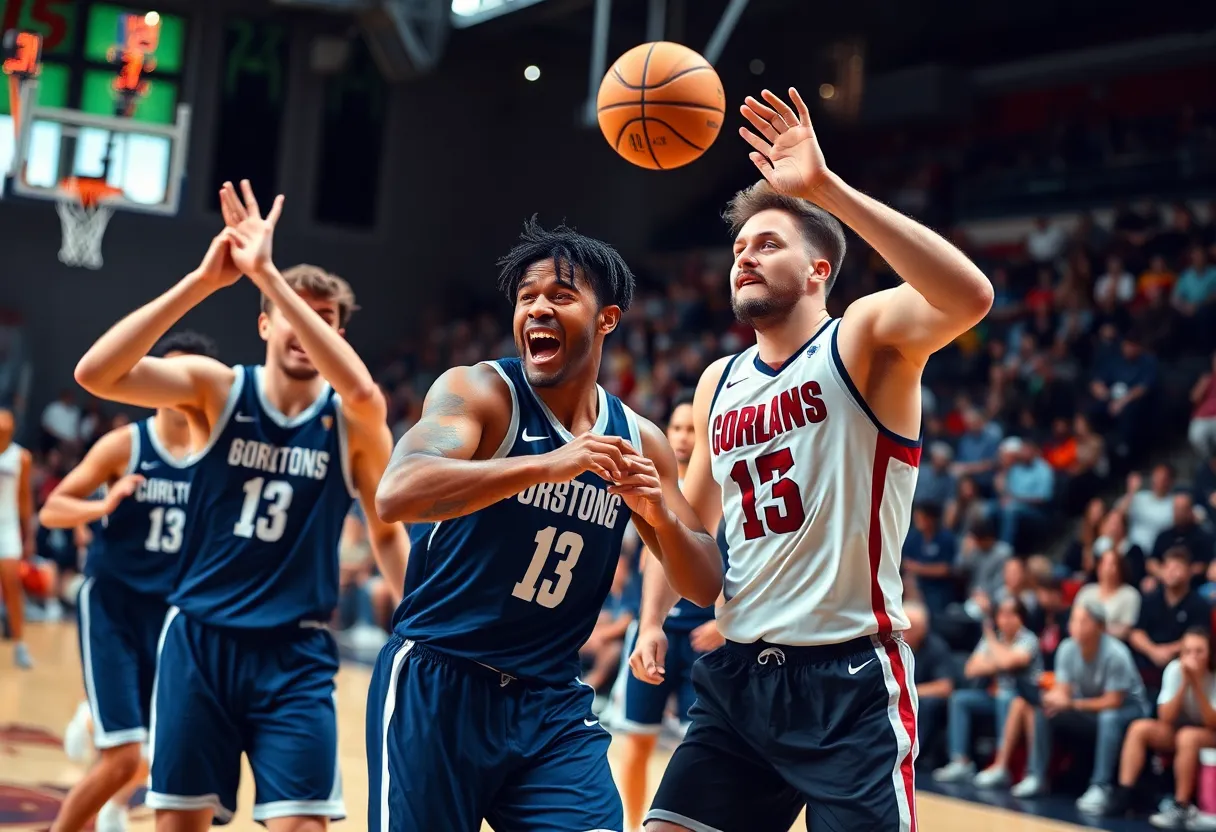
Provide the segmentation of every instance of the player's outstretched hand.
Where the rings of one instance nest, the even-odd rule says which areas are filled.
[[[620,482],[628,472],[625,457],[636,454],[627,441],[617,436],[601,436],[585,433],[560,448],[543,456],[548,464],[546,482],[569,482],[587,470],[597,474],[609,483]]]
[[[661,481],[652,460],[640,455],[632,454],[625,457],[625,476],[609,487],[609,493],[620,495],[625,503],[635,515],[653,527],[659,524],[664,518],[667,512]]]
[[[123,477],[108,489],[105,499],[107,515],[112,514],[122,501],[132,496],[145,479],[141,474],[131,474]]]
[[[231,285],[240,279],[242,272],[232,259],[231,248],[226,229],[213,239],[200,265],[195,273],[201,280],[218,287],[222,287]]]
[[[660,685],[665,680],[665,663],[668,641],[662,627],[648,627],[639,630],[633,651],[629,658],[629,665],[634,676],[641,681],[654,685]]]
[[[231,244],[232,259],[238,268],[256,282],[266,266],[272,262],[273,231],[281,214],[284,198],[281,194],[277,196],[268,215],[263,219],[258,203],[248,180],[241,180],[243,199],[239,198],[231,182],[225,182],[220,192],[222,212],[227,226],[225,232]]]
[[[815,191],[827,178],[829,172],[813,129],[807,106],[795,88],[791,87],[788,92],[794,108],[768,90],[762,92],[763,102],[751,96],[746,98],[740,112],[759,132],[760,136],[745,127],[740,127],[740,135],[755,149],[749,157],[774,189],[781,193],[811,200]]]

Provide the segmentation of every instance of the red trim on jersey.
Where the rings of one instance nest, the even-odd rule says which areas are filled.
[[[910,819],[909,832],[917,832],[917,822],[915,804],[914,767],[914,754],[917,738],[916,715],[912,705],[908,684],[907,668],[902,661],[898,640],[885,638],[883,646],[891,665],[892,673],[899,687],[898,709],[900,720],[910,740],[908,752],[900,762],[899,767],[903,782]]]
[[[868,540],[868,545],[871,573],[871,593],[872,607],[878,626],[878,635],[881,639],[891,633],[891,622],[886,609],[886,602],[879,581],[879,570],[881,562],[883,542],[881,531],[881,510],[884,496],[886,475],[891,460],[896,459],[915,467],[919,466],[921,448],[902,445],[879,430],[877,438],[872,479],[871,507]]]

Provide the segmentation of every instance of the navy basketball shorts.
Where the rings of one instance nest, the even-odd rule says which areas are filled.
[[[208,627],[171,608],[163,626],[151,728],[151,786],[145,804],[157,810],[214,810],[214,823],[225,824],[232,819],[237,803],[242,751],[248,756],[255,785],[254,821],[264,822],[273,818],[301,816],[342,819],[345,815],[338,759],[334,680],[338,667],[337,647],[327,629],[297,628],[274,631],[235,631]]]
[[[698,832],[787,832],[805,805],[808,832],[916,832],[913,768],[916,752],[916,701],[912,650],[898,637],[866,637],[837,645],[809,647],[730,643],[697,662],[692,676],[698,698],[692,710],[692,725],[671,759],[646,820],[664,820]]]
[[[168,607],[164,599],[139,593],[114,580],[88,578],[81,586],[78,596],[78,634],[85,691],[93,723],[93,742],[96,749],[107,749],[129,744],[147,742],[151,711],[151,700],[157,664],[157,645]]]
[[[592,712],[593,689],[576,680],[558,687],[516,680],[468,660],[456,658],[395,635],[382,650],[374,671],[367,706],[367,749],[369,780],[368,832],[479,832],[484,818],[497,830],[539,832],[620,832],[623,826],[622,807],[606,756],[611,737]]]
[[[680,723],[689,723],[689,712],[696,698],[692,680],[693,665],[703,654],[696,652],[691,645],[689,630],[665,630],[668,637],[664,681],[656,686],[637,679],[631,672],[628,662],[636,643],[638,626],[636,621],[629,625],[622,655],[622,666],[612,690],[612,729],[631,734],[650,734],[659,733],[668,702],[674,694]]]

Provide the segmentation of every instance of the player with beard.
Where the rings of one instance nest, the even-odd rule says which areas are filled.
[[[672,758],[647,818],[647,832],[682,830],[786,832],[805,805],[809,830],[914,830],[915,693],[911,652],[899,634],[909,626],[902,607],[900,548],[908,527],[920,449],[920,376],[929,357],[980,321],[991,307],[992,285],[968,258],[934,232],[851,188],[827,168],[803,100],[791,89],[792,107],[766,89],[762,101],[748,97],[741,111],[758,132],[740,129],[765,180],[735,197],[725,213],[735,235],[731,290],[736,316],[756,330],[757,345],[711,364],[698,385],[693,406],[697,439],[683,491],[707,527],[723,524],[729,546],[723,605],[717,619],[728,644],[696,664],[691,728]],[[841,221],[867,242],[906,282],[860,299],[835,321],[824,306],[846,251]],[[668,604],[643,615],[631,666],[640,679],[662,681],[663,618]]]
[[[427,394],[421,419],[401,440],[378,491],[377,508],[383,519],[411,523],[414,551],[392,637],[376,663],[368,703],[369,829],[476,832],[486,818],[494,828],[558,832],[621,829],[622,806],[606,759],[610,736],[590,710],[595,691],[580,682],[578,651],[592,631],[610,587],[630,520],[653,551],[676,553],[668,580],[702,607],[714,604],[721,588],[721,561],[715,546],[678,490],[677,461],[663,433],[597,385],[605,339],[616,328],[633,295],[634,276],[613,248],[562,227],[547,232],[533,221],[526,225],[519,244],[501,262],[500,287],[514,307],[514,335],[519,356],[448,370]]]
[[[150,408],[170,408],[185,414],[195,449],[179,571],[161,634],[151,713],[151,786],[145,802],[156,810],[159,832],[193,832],[230,820],[235,810],[242,752],[248,756],[256,787],[253,817],[273,832],[325,829],[329,820],[344,817],[333,695],[337,648],[326,627],[338,600],[338,540],[353,499],[360,498],[367,509],[370,541],[383,575],[395,588],[403,585],[407,541],[402,527],[384,523],[369,509],[392,448],[384,399],[363,362],[342,336],[355,302],[348,283],[312,265],[279,272],[271,259],[273,231],[283,203],[280,196],[264,220],[248,182],[242,182],[243,202],[228,182],[220,193],[226,228],[214,239],[201,265],[169,290],[116,324],[80,359],[77,382],[100,397]],[[267,346],[264,366],[228,366],[205,356],[149,357],[149,349],[181,317],[214,292],[239,280],[243,272],[263,291],[258,330]]]

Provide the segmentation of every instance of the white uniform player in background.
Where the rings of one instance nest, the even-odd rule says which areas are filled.
[[[694,405],[697,439],[683,490],[707,528],[725,525],[729,559],[718,623],[728,642],[693,668],[697,699],[686,740],[676,751],[646,819],[646,831],[786,832],[805,805],[808,830],[915,830],[913,773],[916,739],[912,652],[898,635],[909,625],[903,610],[899,557],[909,523],[920,448],[920,375],[930,355],[979,322],[991,307],[992,285],[962,253],[932,231],[854,190],[827,169],[802,99],[790,89],[796,111],[768,91],[741,109],[760,135],[741,130],[766,181],[737,195],[725,214],[736,236],[730,284],[735,315],[756,329],[757,346],[713,363],[698,384]],[[846,251],[841,220],[874,248],[907,283],[857,300],[838,321],[824,307]],[[643,611],[631,666],[639,679],[659,681],[666,647],[661,624],[674,595]]]
[[[22,561],[33,553],[32,527],[33,501],[31,481],[32,459],[29,451],[13,441],[15,426],[12,412],[0,407],[0,588],[8,621],[10,637],[14,644],[14,662],[18,668],[29,669],[33,666],[28,649],[23,640],[24,628],[24,593],[21,572]]]

